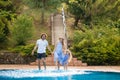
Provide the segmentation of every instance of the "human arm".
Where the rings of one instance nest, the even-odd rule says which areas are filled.
[[[71,51],[69,49],[70,56],[68,60],[69,64],[70,62],[71,61],[73,56],[72,55]]]
[[[37,49],[37,45],[35,45],[33,49],[31,54],[34,55],[34,51]]]
[[[52,53],[51,49],[49,45],[47,47],[51,54],[53,54],[53,51]]]

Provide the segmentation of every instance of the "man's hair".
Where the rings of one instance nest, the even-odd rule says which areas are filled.
[[[46,38],[47,36],[47,34],[46,33],[42,33],[41,35],[41,39],[44,34]]]

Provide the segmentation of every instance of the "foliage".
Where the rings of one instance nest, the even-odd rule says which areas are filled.
[[[7,38],[7,36],[9,32],[8,28],[6,24],[8,24],[7,19],[3,18],[5,17],[0,16],[0,42],[4,42]]]
[[[52,9],[56,9],[57,7],[55,6],[60,6],[58,4],[62,1],[58,0],[34,0],[36,1],[32,0],[24,0],[24,2],[28,4],[31,8],[39,8]]]
[[[13,48],[10,48],[8,49],[12,52],[19,53],[23,56],[30,56],[35,45],[36,44],[28,44],[24,46],[17,46]],[[47,48],[46,56],[47,55],[51,55],[51,54]],[[50,46],[50,47],[52,50],[53,51],[54,46]],[[37,51],[36,52],[35,50],[34,55],[37,56]]]
[[[14,11],[14,9],[13,5],[12,0],[0,0],[0,9],[7,11]]]
[[[102,20],[104,23],[106,20],[107,19],[113,20],[111,21],[118,20],[120,18],[120,14],[118,13],[120,13],[120,9],[118,8],[120,8],[119,4],[120,6],[120,1],[118,0],[65,0],[65,2],[68,6],[68,11],[73,15],[75,20],[74,25],[75,27],[78,26],[79,21],[84,24],[89,25],[92,29],[92,25],[96,23],[96,21],[98,21]]]
[[[90,23],[92,20],[93,12],[92,14],[93,5],[94,5],[96,1],[94,0],[66,0],[66,4],[67,2],[69,12],[73,15],[75,20],[74,25],[75,26],[77,26],[79,21],[80,20],[86,24],[90,25]]]
[[[111,22],[112,24],[111,25],[115,27],[120,29],[120,19],[117,21]]]
[[[32,8],[40,9],[41,11],[41,23],[44,23],[45,10],[48,11],[46,10],[51,11],[57,9],[57,8],[60,4],[61,0],[23,0],[23,2],[27,4]]]
[[[25,15],[22,15],[18,16],[18,17],[14,22],[12,27],[11,28],[11,32],[12,38],[15,44],[18,45],[25,45],[28,40],[32,37],[33,27],[33,23],[31,18]]]
[[[105,27],[99,26],[101,27],[97,27],[92,30],[87,30],[87,32],[86,33],[79,31],[75,31],[73,39],[73,46],[71,48],[74,53],[74,57],[75,55],[76,57],[84,62],[86,62],[90,65],[120,65],[120,50],[119,52],[120,48],[120,39],[119,28],[115,28]]]
[[[46,51],[46,55],[51,55],[50,51],[47,49]],[[50,45],[50,49],[53,51],[54,49],[54,45]]]
[[[9,31],[10,33],[9,28],[9,22],[14,18],[15,18],[16,15],[14,13],[15,10],[14,9],[13,4],[11,0],[0,0],[0,49],[2,49],[6,47],[8,43]]]
[[[19,53],[23,56],[31,55],[31,53],[34,47],[34,44],[29,44],[25,46],[17,46],[13,48],[9,48],[10,51],[14,52]]]

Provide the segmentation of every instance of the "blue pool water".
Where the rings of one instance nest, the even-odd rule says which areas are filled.
[[[76,70],[70,70],[66,71],[62,70],[45,70],[47,71],[43,70],[0,70],[0,80],[120,80],[120,73],[118,72],[106,72],[96,71],[92,71]]]

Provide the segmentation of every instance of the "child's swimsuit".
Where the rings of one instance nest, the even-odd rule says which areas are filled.
[[[69,54],[65,54],[64,56],[61,64],[64,65],[68,63],[68,60],[70,55]]]

